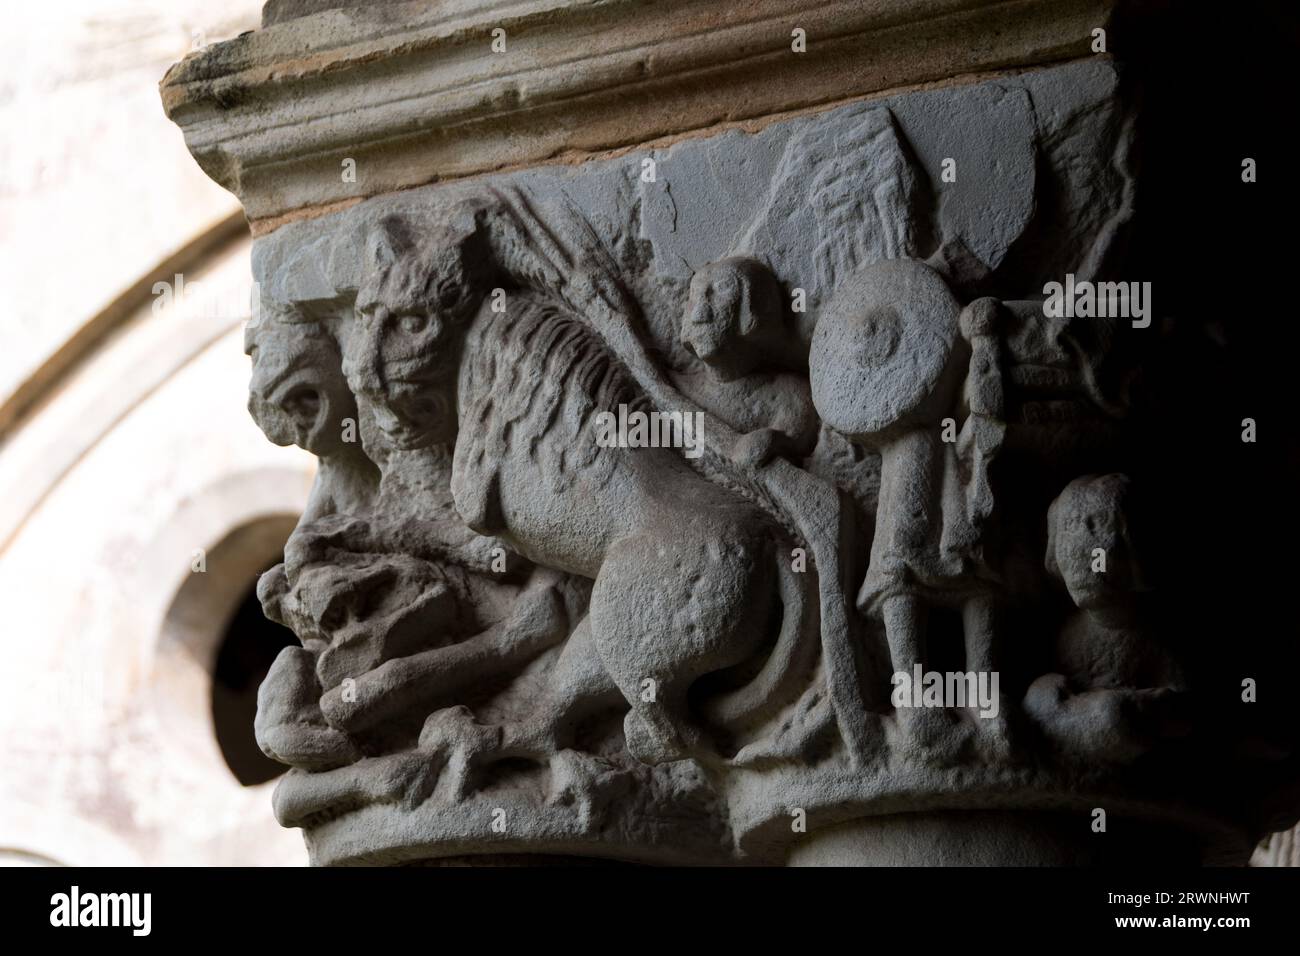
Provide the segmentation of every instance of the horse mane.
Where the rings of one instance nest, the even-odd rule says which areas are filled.
[[[482,467],[504,459],[513,445],[526,441],[525,451],[553,492],[568,489],[579,471],[592,489],[602,488],[613,474],[616,456],[597,446],[593,419],[598,412],[615,410],[622,403],[632,410],[648,410],[648,400],[625,367],[594,331],[567,310],[523,294],[515,294],[507,313],[495,313],[485,308],[470,329],[459,387],[459,432],[472,442],[472,464]]]

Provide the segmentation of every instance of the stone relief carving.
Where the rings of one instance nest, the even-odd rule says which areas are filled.
[[[1057,644],[1056,661],[1061,672],[1039,677],[1026,692],[1025,709],[1055,744],[1072,754],[1099,759],[1132,759],[1151,747],[1157,738],[1186,733],[1186,680],[1171,649],[1163,646],[1153,628],[1143,626],[1140,598],[1147,589],[1128,525],[1125,505],[1130,483],[1124,474],[1080,477],[1069,484],[1049,509],[1046,567],[1050,575],[1064,585],[1078,610],[1065,621]],[[1108,564],[1104,573],[1093,571],[1100,554]]]
[[[932,214],[925,174],[889,106],[850,107],[790,133],[753,213],[684,274],[653,224],[655,198],[625,164],[592,188],[604,205],[520,177],[435,191],[433,200],[366,204],[339,225],[311,225],[316,244],[289,235],[267,269],[331,272],[313,293],[268,276],[279,297],[247,335],[254,368],[249,410],[273,442],[296,442],[322,459],[311,502],[279,565],[258,587],[267,614],[295,629],[304,646],[283,651],[261,691],[257,732],[265,752],[293,767],[276,793],[279,820],[303,828],[318,862],[368,862],[521,851],[687,862],[779,862],[797,835],[788,825],[791,806],[834,822],[895,810],[906,794],[925,790],[929,807],[1085,807],[1110,778],[1189,732],[1181,711],[1190,688],[1173,649],[1157,642],[1125,506],[1132,482],[1105,469],[1129,404],[1128,373],[1105,320],[1048,318],[1023,282],[989,297],[990,279],[1031,219],[997,223],[998,252],[976,261],[970,212]],[[935,670],[1003,674],[992,720],[967,707],[893,707],[891,675]],[[597,439],[599,416],[620,410],[702,416],[702,455],[667,447],[604,447]],[[1062,466],[1075,469],[1054,502],[1006,491],[1008,473],[1058,488]],[[1020,128],[1026,93],[998,97]],[[344,419],[355,422],[357,441],[341,439]],[[1015,141],[1030,158],[1045,144]]]

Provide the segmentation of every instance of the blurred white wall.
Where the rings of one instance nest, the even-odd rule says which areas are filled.
[[[6,2],[0,39],[0,286],[7,290],[0,308],[0,403],[76,330],[140,276],[193,237],[239,208],[235,198],[207,179],[187,153],[180,132],[162,113],[157,86],[166,69],[192,49],[195,39],[214,43],[258,26],[261,0],[61,0],[37,3]]]
[[[199,283],[208,294],[157,310],[151,302],[127,311],[77,361],[49,374],[49,360],[114,301],[176,252],[238,212],[236,200],[204,177],[161,110],[156,83],[199,39],[211,43],[257,26],[258,0],[140,0],[61,0],[48,4],[8,3],[0,36],[0,259],[0,404],[38,381],[37,398],[0,443],[0,595],[5,691],[0,697],[0,862],[50,861],[67,864],[301,864],[307,860],[299,833],[280,829],[270,814],[270,784],[243,787],[225,764],[212,732],[211,683],[215,653],[230,615],[301,511],[315,470],[311,455],[268,443],[244,411],[249,366],[241,345],[251,285],[249,240],[236,234],[185,267],[185,281]],[[205,572],[192,570],[198,548],[208,556]]]

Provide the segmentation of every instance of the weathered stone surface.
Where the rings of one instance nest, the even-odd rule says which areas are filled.
[[[682,863],[1116,862],[1156,852],[1181,860],[1243,861],[1265,826],[1258,765],[1234,737],[1196,719],[1193,650],[1168,636],[1176,610],[1151,583],[1138,521],[1144,458],[1131,438],[1132,337],[1145,328],[1125,317],[1057,314],[1043,304],[1047,279],[1102,277],[1133,213],[1130,118],[1108,60],[1097,59],[966,86],[913,91],[581,164],[545,166],[391,193],[263,234],[254,250],[264,309],[248,333],[254,417],[274,442],[297,441],[323,461],[311,504],[260,593],[266,611],[301,637],[267,677],[258,731],[264,750],[294,767],[276,791],[277,818],[303,830],[316,863],[362,863],[520,853]],[[1240,774],[1252,796],[1227,802],[1192,752]],[[255,209],[285,208],[263,185],[244,183]],[[1099,808],[1111,816],[1112,843],[1089,841]],[[652,441],[636,416],[676,415]],[[932,671],[948,696],[920,695]],[[213,143],[241,137],[238,117]]]
[[[995,0],[909,0],[810,2],[759,0],[737,7],[697,0],[592,2],[581,0],[530,0],[505,7],[461,0],[448,3],[274,3],[264,12],[267,28],[197,53],[176,65],[161,82],[164,104],[204,171],[238,195],[258,230],[396,189],[557,159],[579,160],[664,137],[731,124],[762,122],[775,114],[839,102],[849,97],[968,74],[1018,68],[1090,55],[1091,30],[1109,24],[1111,0],[1028,0],[1015,5]],[[349,183],[339,175],[343,159],[356,160],[357,177]],[[506,55],[492,50],[496,30],[504,31]],[[803,31],[804,52],[795,51],[795,30]]]
[[[668,185],[639,183],[643,206],[642,233],[654,243],[658,269],[682,276],[727,254],[769,248],[772,267],[790,283],[808,290],[814,305],[825,294],[833,265],[826,253],[867,260],[904,254],[933,259],[945,271],[978,285],[1021,268],[1014,250],[1033,236],[1033,274],[1010,275],[1003,286],[1023,282],[1031,291],[1075,262],[1090,277],[1132,209],[1127,142],[1112,65],[1095,61],[1026,74],[999,82],[888,97],[849,108],[831,129],[782,122],[751,136],[735,131],[703,140],[691,140],[651,154]],[[956,183],[943,182],[944,160],[953,160]],[[811,175],[820,177],[810,199],[803,187]],[[866,195],[872,209],[865,214],[852,206]],[[1048,182],[1037,183],[1039,162],[1051,173]],[[882,225],[901,232],[889,237]],[[1068,132],[1083,124],[1088,133]]]

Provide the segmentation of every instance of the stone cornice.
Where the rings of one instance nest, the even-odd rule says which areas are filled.
[[[1088,54],[1093,28],[1106,25],[1112,0],[837,0],[760,0],[737,8],[691,0],[661,2],[546,0],[491,4],[456,0],[445,4],[394,3],[329,10],[292,19],[200,51],[173,67],[160,84],[166,112],[183,129],[189,149],[209,176],[239,196],[259,232],[286,220],[398,189],[489,171],[585,157],[700,129],[828,104],[855,96],[972,73],[1023,67]],[[806,30],[808,53],[791,52],[791,30]],[[506,54],[491,52],[492,30],[506,30]],[[357,161],[356,182],[345,182],[340,170],[345,157]]]

